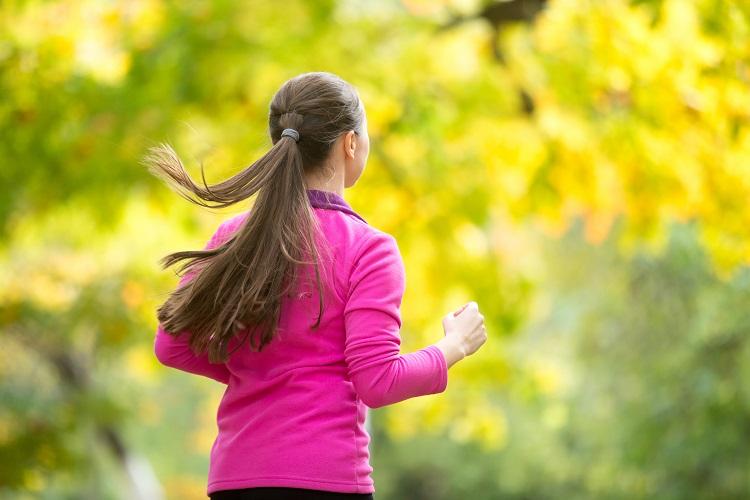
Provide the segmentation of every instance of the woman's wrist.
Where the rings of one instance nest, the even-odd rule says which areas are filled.
[[[449,368],[456,363],[464,358],[465,354],[461,346],[459,345],[449,337],[444,337],[434,344],[433,344],[441,350],[446,360],[447,366]]]

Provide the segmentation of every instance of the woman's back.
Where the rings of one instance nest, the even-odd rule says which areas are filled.
[[[400,307],[405,285],[405,273],[398,247],[392,236],[368,225],[337,193],[306,190],[330,251],[321,252],[320,278],[326,282],[323,313],[318,330],[309,328],[318,313],[318,294],[316,286],[301,287],[283,302],[276,338],[258,353],[246,344],[231,354],[226,364],[228,386],[217,411],[218,434],[211,451],[207,492],[263,486],[296,487],[346,493],[374,493],[368,447],[370,439],[365,427],[367,407],[379,407],[419,395],[443,392],[447,384],[447,363],[441,351],[433,345],[407,355],[400,355]],[[247,211],[224,222],[211,242],[217,246],[229,238],[248,216]],[[159,353],[159,340],[175,342],[166,335],[157,335],[157,357]],[[237,342],[228,345],[231,353]]]

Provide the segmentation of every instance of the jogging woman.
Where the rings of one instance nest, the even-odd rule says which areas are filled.
[[[227,386],[217,411],[218,433],[210,453],[207,494],[213,499],[374,499],[366,424],[367,408],[378,408],[418,396],[441,393],[446,389],[449,367],[477,350],[487,339],[483,317],[474,301],[442,317],[444,336],[421,350],[400,354],[401,303],[406,284],[404,266],[395,237],[372,226],[343,199],[344,189],[354,185],[363,172],[370,148],[364,105],[353,85],[326,71],[300,74],[284,83],[270,102],[269,131],[273,145],[265,155],[226,181],[211,186],[194,184],[169,144],[153,147],[145,158],[150,171],[172,185],[180,195],[202,206],[217,208],[232,205],[256,195],[251,208],[222,222],[203,250],[175,252],[161,259],[164,267],[186,260],[179,284],[159,310],[154,349],[156,357],[164,365],[213,379]]]

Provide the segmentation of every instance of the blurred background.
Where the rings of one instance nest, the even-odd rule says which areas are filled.
[[[328,70],[355,84],[366,104],[372,146],[367,169],[346,200],[373,225],[397,237],[407,269],[402,352],[414,351],[442,337],[441,317],[470,300],[477,301],[486,319],[489,340],[476,355],[452,368],[446,392],[369,411],[372,459],[377,499],[729,499],[750,497],[750,206],[750,3],[728,0],[296,1],[8,1],[0,7],[0,499],[205,498],[206,475],[222,384],[161,366],[152,354],[157,308],[178,283],[174,270],[161,270],[157,260],[171,251],[201,248],[220,222],[250,205],[212,211],[189,204],[138,164],[149,145],[170,140],[198,182],[202,164],[209,184],[225,179],[268,150],[267,115],[271,96],[286,79],[306,71]]]

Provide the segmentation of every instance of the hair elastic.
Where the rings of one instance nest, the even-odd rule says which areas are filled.
[[[295,141],[295,142],[299,142],[299,135],[298,131],[292,128],[286,128],[281,132],[281,137],[288,136],[292,137]]]

